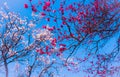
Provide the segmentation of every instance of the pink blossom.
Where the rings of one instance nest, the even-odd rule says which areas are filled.
[[[33,12],[37,12],[37,8],[36,10],[35,6],[32,6],[32,10]]]
[[[56,38],[54,38],[51,43],[53,45],[51,46],[56,46],[56,42],[57,42]]]
[[[28,4],[24,4],[24,8],[28,8]]]
[[[43,7],[43,10],[45,10],[50,6],[50,2],[48,1],[47,3],[46,1]]]
[[[47,8],[48,7],[44,5],[43,8],[43,10],[46,10]]]
[[[46,26],[42,26],[42,28],[46,29],[48,27]]]
[[[45,6],[49,7],[50,5],[50,1],[49,1],[45,3]]]
[[[47,15],[43,12],[41,12],[41,15],[43,16]]]
[[[61,47],[59,50],[61,53],[67,49],[65,47]]]
[[[41,49],[36,49],[36,52],[40,53],[41,55],[46,53]]]

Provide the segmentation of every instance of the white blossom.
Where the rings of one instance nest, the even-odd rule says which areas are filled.
[[[16,52],[15,52],[10,49],[8,53],[10,57],[11,56],[12,56],[16,54]]]
[[[6,3],[5,1],[4,6],[6,9],[9,9],[7,5],[7,1]]]
[[[8,15],[5,13],[1,11],[0,10],[0,14],[4,19],[8,19]]]
[[[46,64],[50,64],[50,57],[48,56],[46,56],[45,64],[46,62]]]
[[[27,25],[30,27],[34,27],[35,25],[31,20],[30,23]]]
[[[23,24],[27,21],[20,19],[19,23],[20,21],[20,24]]]
[[[57,60],[54,58],[51,60],[54,62]]]
[[[68,61],[69,62],[73,62],[74,60],[74,58],[68,58],[67,62]]]
[[[35,39],[41,41],[46,41],[52,39],[52,35],[53,35],[50,31],[46,29],[42,29],[41,31],[40,29],[40,32],[36,34],[36,35]]]

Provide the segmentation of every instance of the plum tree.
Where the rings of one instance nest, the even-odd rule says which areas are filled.
[[[105,77],[107,73],[109,75],[110,75],[115,73],[120,67],[118,66],[119,64],[119,47],[120,49],[119,42],[120,37],[119,39],[120,34],[119,33],[120,25],[119,21],[120,22],[119,18],[120,16],[120,4],[119,0],[92,0],[94,1],[78,0],[73,1],[67,0],[60,0],[62,1],[56,0],[44,0],[46,1],[38,0],[38,1],[35,5],[33,2],[35,1],[31,0],[30,1],[30,5],[27,7],[31,8],[32,12],[41,14],[48,23],[51,23],[56,26],[54,26],[54,30],[57,37],[58,38],[56,38],[59,43],[63,43],[66,48],[61,49],[67,51],[61,53],[63,54],[67,54],[67,57],[65,62],[76,52],[80,50],[82,48],[84,48],[87,54],[85,58],[82,61],[80,58],[80,62],[88,61],[89,62],[90,61],[91,66],[89,69],[86,70],[87,73],[92,73],[90,74],[98,75],[102,77]],[[116,41],[115,47],[113,50],[102,52],[103,51],[102,49],[105,45],[107,40],[108,42],[110,38],[113,38],[114,36]],[[114,61],[116,61],[116,58],[118,63],[117,65],[115,65],[114,66]],[[109,63],[112,65],[107,64]],[[96,68],[91,68],[92,67],[94,67]],[[113,61],[113,64],[110,63],[112,63]],[[68,50],[68,54],[67,52]]]

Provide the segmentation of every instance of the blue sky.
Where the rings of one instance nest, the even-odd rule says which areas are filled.
[[[20,15],[24,17],[25,16],[30,17],[31,15],[31,10],[29,9],[24,9],[23,5],[24,7],[24,3],[29,3],[28,0],[0,0],[0,7],[2,7],[4,2],[7,2],[8,6],[9,6],[10,10],[20,14]],[[85,74],[82,72],[77,73],[69,72],[65,70],[60,72],[63,74],[61,74],[62,76],[60,77],[84,77]],[[109,50],[110,50],[114,47],[115,39],[117,37],[115,37],[112,39],[111,40],[104,48],[104,51]],[[3,77],[5,76],[1,76],[3,75],[0,73],[0,77]],[[15,65],[10,65],[10,67],[13,67]],[[12,71],[11,73],[11,77],[13,73],[14,74]],[[82,52],[77,55],[79,56]],[[66,74],[65,75],[65,76],[62,75]],[[37,1],[38,0],[36,0],[36,1]]]
[[[11,12],[12,11],[18,13],[22,16],[25,17],[23,16],[30,17],[31,17],[31,10],[30,9],[26,9],[22,6],[24,6],[24,3],[29,3],[28,0],[0,0],[0,8],[4,6],[3,5],[6,1],[7,3],[7,4]],[[68,71],[64,69],[65,70],[60,72],[61,76],[62,77],[84,77],[84,74],[81,72],[77,73],[69,72]],[[11,77],[14,75],[15,75],[14,69],[12,68],[16,65],[13,64],[11,64],[9,65],[10,69],[9,72],[10,70],[9,75]],[[0,73],[0,77],[4,77],[4,73]],[[37,1],[38,0],[36,0],[36,1]]]

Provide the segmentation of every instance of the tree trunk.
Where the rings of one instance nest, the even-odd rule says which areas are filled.
[[[5,77],[8,77],[8,67],[6,61],[4,61],[4,64],[6,75]]]
[[[2,55],[4,62],[5,71],[6,75],[5,73],[6,76],[4,77],[8,77],[8,66],[6,60],[6,59],[3,53],[2,54]]]

